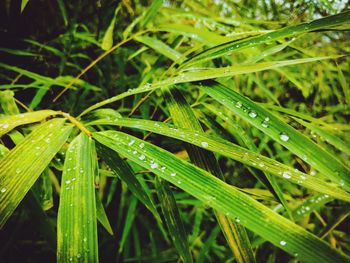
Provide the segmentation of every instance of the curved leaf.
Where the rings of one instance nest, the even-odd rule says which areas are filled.
[[[72,127],[63,126],[65,119],[54,119],[41,125],[34,130],[20,143],[0,160],[0,229],[4,225],[6,221],[11,215],[40,175],[48,165],[51,160],[60,149],[70,134]]]
[[[282,249],[306,262],[350,262],[350,258],[337,251],[328,244],[299,226],[284,218],[240,191],[236,188],[227,184],[213,176],[207,172],[180,159],[168,152],[151,144],[138,139],[123,133],[114,131],[108,131],[93,133],[93,137],[101,143],[123,155],[140,165],[150,170],[157,175],[182,189],[202,201],[240,223],[249,229]],[[135,140],[134,144],[129,146],[130,140]],[[142,154],[146,157],[142,160],[139,158]]]

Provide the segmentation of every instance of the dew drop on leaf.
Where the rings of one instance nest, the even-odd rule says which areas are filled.
[[[288,172],[283,172],[282,176],[287,179],[290,179],[291,177],[290,173]]]
[[[252,118],[256,118],[257,117],[257,113],[255,111],[251,111],[247,114]]]
[[[202,143],[201,141],[201,146],[205,148],[207,148],[209,144],[207,142],[203,141]]]
[[[156,163],[152,163],[150,167],[153,169],[156,169],[158,166],[158,164]]]
[[[241,108],[242,106],[242,104],[239,100],[237,103],[236,101],[235,107],[237,108]]]
[[[287,141],[289,140],[289,136],[285,133],[283,132],[281,133],[280,134],[280,138],[281,140],[286,142]]]

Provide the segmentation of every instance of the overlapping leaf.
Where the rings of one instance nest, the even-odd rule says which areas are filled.
[[[253,167],[272,174],[276,176],[307,188],[323,193],[327,194],[345,201],[350,201],[350,194],[336,186],[310,175],[303,173],[298,170],[261,155],[254,152],[238,146],[232,143],[215,136],[208,136],[207,134],[178,128],[170,125],[158,122],[136,119],[118,118],[114,120],[98,120],[89,124],[96,124],[117,125],[146,130],[156,133],[174,138],[191,143],[205,149],[213,151]]]
[[[65,121],[64,119],[54,119],[41,125],[31,132],[24,140],[8,153],[5,156],[0,162],[0,227],[2,227],[40,175],[48,165],[51,160],[60,149],[68,137],[71,131],[71,127],[67,126],[63,126]]]
[[[300,258],[305,262],[350,262],[349,258],[337,251],[329,245],[304,229],[281,216],[277,214],[265,206],[259,203],[237,189],[228,185],[210,174],[178,158],[166,151],[153,145],[123,133],[114,131],[96,132],[92,135],[96,140],[142,166],[194,196],[212,207],[224,213],[235,220],[280,248],[293,255]],[[132,146],[128,145],[132,139],[136,142]]]

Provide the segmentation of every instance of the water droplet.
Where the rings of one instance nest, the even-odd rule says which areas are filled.
[[[242,107],[242,103],[239,101],[237,101],[235,105],[236,108],[241,108]]]
[[[207,142],[203,141],[202,143],[201,141],[201,146],[205,148],[207,148],[209,144]]]
[[[247,114],[252,118],[256,118],[257,117],[257,113],[255,111],[251,111]]]
[[[77,178],[72,178],[71,181],[75,181],[76,179]]]
[[[176,177],[176,172],[172,172],[170,175],[174,177],[175,175]]]
[[[135,143],[135,140],[132,139],[132,141],[131,139],[128,145],[131,146]]]
[[[145,160],[146,156],[142,154],[142,155],[139,156],[140,161],[141,160]]]
[[[8,123],[4,123],[3,125],[2,123],[2,127],[5,129],[6,129],[10,126],[9,125]]]
[[[17,168],[16,171],[16,172],[18,175],[21,171],[21,169]]]
[[[46,139],[45,140],[46,143],[50,143],[50,138],[48,138]]]
[[[165,166],[162,166],[160,170],[163,172],[167,169],[166,168]]]
[[[81,254],[79,252],[77,255],[77,258],[80,258],[81,256]]]
[[[138,153],[135,149],[135,151],[133,151],[133,154],[136,155]]]
[[[281,239],[280,244],[282,246],[284,246],[288,243],[286,241],[282,240]]]
[[[240,218],[239,217],[235,217],[235,221],[238,223],[240,223]]]
[[[153,169],[156,169],[158,166],[158,164],[156,163],[152,163],[150,167]]]
[[[144,143],[140,143],[139,146],[141,148],[142,148],[146,145]]]
[[[1,193],[4,193],[8,190],[5,188],[1,188],[0,192],[1,190]]]
[[[83,167],[82,169],[81,167],[79,172],[81,173],[84,173]]]
[[[287,179],[290,179],[291,177],[290,173],[288,172],[283,172],[282,176]]]
[[[71,183],[71,180],[68,180],[64,183],[69,184]]]
[[[289,140],[289,136],[285,133],[281,132],[283,133],[280,133],[280,138],[281,140],[286,142],[287,141]]]
[[[264,122],[262,122],[261,125],[262,127],[267,128],[268,128],[268,123]]]

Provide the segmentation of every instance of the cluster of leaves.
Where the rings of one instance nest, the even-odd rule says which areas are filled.
[[[1,258],[10,260],[18,249],[29,249],[28,256],[48,259],[57,255],[58,262],[138,261],[171,262],[180,260],[184,262],[275,262],[348,262],[350,250],[349,227],[346,221],[350,212],[349,119],[349,46],[350,12],[342,1],[320,1],[316,6],[300,0],[281,4],[276,1],[245,1],[239,4],[232,1],[168,1],[156,0],[147,5],[141,1],[112,1],[107,3],[82,1],[72,4],[59,0],[45,4],[51,20],[41,19],[43,31],[15,37],[16,25],[4,35],[8,41],[0,50],[4,58],[1,62],[0,121],[0,224],[3,234],[13,237],[5,240],[0,252]],[[27,16],[45,5],[39,1],[3,1],[3,9],[10,14],[16,3],[19,16]],[[28,224],[36,226],[31,230],[26,229]]]

